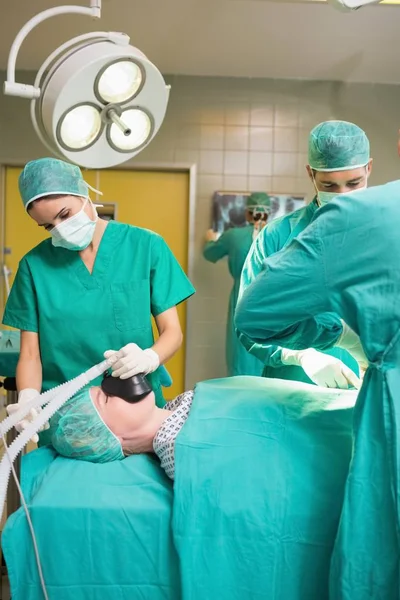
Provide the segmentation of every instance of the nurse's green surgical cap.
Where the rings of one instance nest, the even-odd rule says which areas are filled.
[[[51,420],[51,428],[52,432],[51,444],[58,453],[64,457],[98,463],[104,463],[124,459],[124,455],[120,441],[104,423],[92,401],[89,389],[84,389],[63,405]]]
[[[355,124],[349,122],[332,120],[317,125],[311,132],[309,137],[308,158],[309,164],[311,168],[317,171],[328,172],[349,170],[366,166],[370,159],[370,144],[365,132]]]
[[[27,163],[19,178],[19,190],[25,209],[35,200],[45,196],[54,195],[70,195],[88,198],[88,187],[83,179],[81,171],[78,166],[53,158],[41,158],[43,159],[34,160]]]

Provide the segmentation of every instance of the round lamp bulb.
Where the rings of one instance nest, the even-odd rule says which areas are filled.
[[[59,132],[60,143],[67,148],[73,150],[80,150],[88,147],[97,139],[102,127],[102,123],[99,110],[91,105],[82,105],[74,107],[64,115],[60,121]]]
[[[106,103],[123,103],[133,98],[137,93],[143,82],[143,75],[141,69],[135,62],[127,60],[120,60],[105,68],[95,85],[98,97]]]
[[[146,112],[138,108],[128,109],[122,112],[121,119],[131,132],[127,136],[117,125],[113,124],[110,127],[110,141],[116,150],[124,152],[132,151],[142,146],[150,138],[152,131],[152,120]]]

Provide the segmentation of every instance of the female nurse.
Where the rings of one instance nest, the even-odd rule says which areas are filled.
[[[159,406],[164,405],[158,368],[177,352],[182,342],[182,333],[177,313],[176,306],[191,296],[195,290],[163,239],[154,232],[121,223],[99,219],[95,208],[89,198],[87,186],[78,167],[51,157],[28,162],[19,178],[19,189],[27,214],[40,226],[49,231],[50,237],[28,252],[21,261],[3,316],[3,324],[21,329],[21,348],[17,371],[18,404],[27,402],[37,395],[75,377],[100,361],[99,348],[108,358],[114,354],[113,375],[124,378],[140,372],[148,375]],[[150,316],[154,316],[159,335],[155,343]],[[51,432],[43,431],[40,437],[40,444],[48,443]],[[24,422],[19,425],[19,430],[25,426]]]

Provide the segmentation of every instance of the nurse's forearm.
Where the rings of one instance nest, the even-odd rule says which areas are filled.
[[[42,381],[42,366],[40,358],[32,358],[32,359],[20,357],[17,367],[16,374],[17,387],[18,391],[28,388],[34,389],[41,393]]]
[[[156,352],[160,360],[160,364],[163,364],[169,360],[179,349],[183,340],[183,336],[178,315],[177,309],[175,306],[154,317],[157,327],[159,333],[159,337],[152,347],[152,350]]]
[[[181,330],[178,331],[171,328],[164,331],[152,347],[152,350],[156,352],[160,359],[160,364],[164,364],[166,362],[178,351],[182,344],[183,338]]]

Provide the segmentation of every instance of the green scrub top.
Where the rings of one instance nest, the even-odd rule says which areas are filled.
[[[283,249],[309,225],[318,208],[316,198],[310,204],[288,215],[275,220],[266,226],[257,237],[248,255],[242,271],[239,294],[239,300],[250,284],[265,268],[265,260],[269,257]],[[245,336],[239,335],[241,343],[246,346],[247,350],[260,359],[264,363],[263,377],[300,381],[313,384],[302,368],[297,366],[283,365],[281,358],[281,348],[277,346],[250,343]],[[355,374],[359,375],[359,367],[357,361],[345,350],[338,348],[332,348],[323,352],[340,360],[350,368]],[[338,324],[340,323],[339,316],[332,314],[327,314],[321,317],[323,324],[327,321]],[[264,302],[268,302],[268,294],[266,294]]]
[[[211,241],[206,243],[203,250],[203,255],[206,260],[215,263],[224,257],[228,257],[228,265],[229,271],[234,281],[233,287],[230,294],[228,312],[226,332],[226,357],[227,371],[229,376],[240,375],[251,375],[260,376],[263,370],[263,363],[247,351],[237,337],[234,326],[234,313],[237,301],[239,290],[241,272],[247,256],[253,241],[253,234],[254,228],[251,224],[244,227],[230,229],[223,233],[217,241]]]
[[[54,247],[49,238],[34,248],[22,259],[8,300],[3,318],[3,323],[21,330],[38,332],[43,372],[43,392],[75,377],[103,359],[103,353],[110,349],[117,350],[132,341],[144,350],[154,344],[151,319],[190,297],[195,290],[162,237],[148,230],[112,221],[107,225],[98,250],[92,274],[87,270],[78,252]],[[158,370],[148,376],[159,406],[164,405]],[[40,439],[43,444],[47,432],[43,432]]]
[[[336,343],[342,332],[342,325],[332,323],[322,327],[316,316],[327,311],[336,312],[358,334],[369,363],[355,406],[352,459],[346,484],[344,502],[331,562],[329,598],[333,600],[398,600],[400,576],[400,246],[400,180],[391,183],[337,198],[319,210],[310,226],[286,250],[266,260],[266,269],[250,286],[237,305],[236,324],[238,330],[256,343],[274,344],[293,349],[312,347],[322,351]]]

